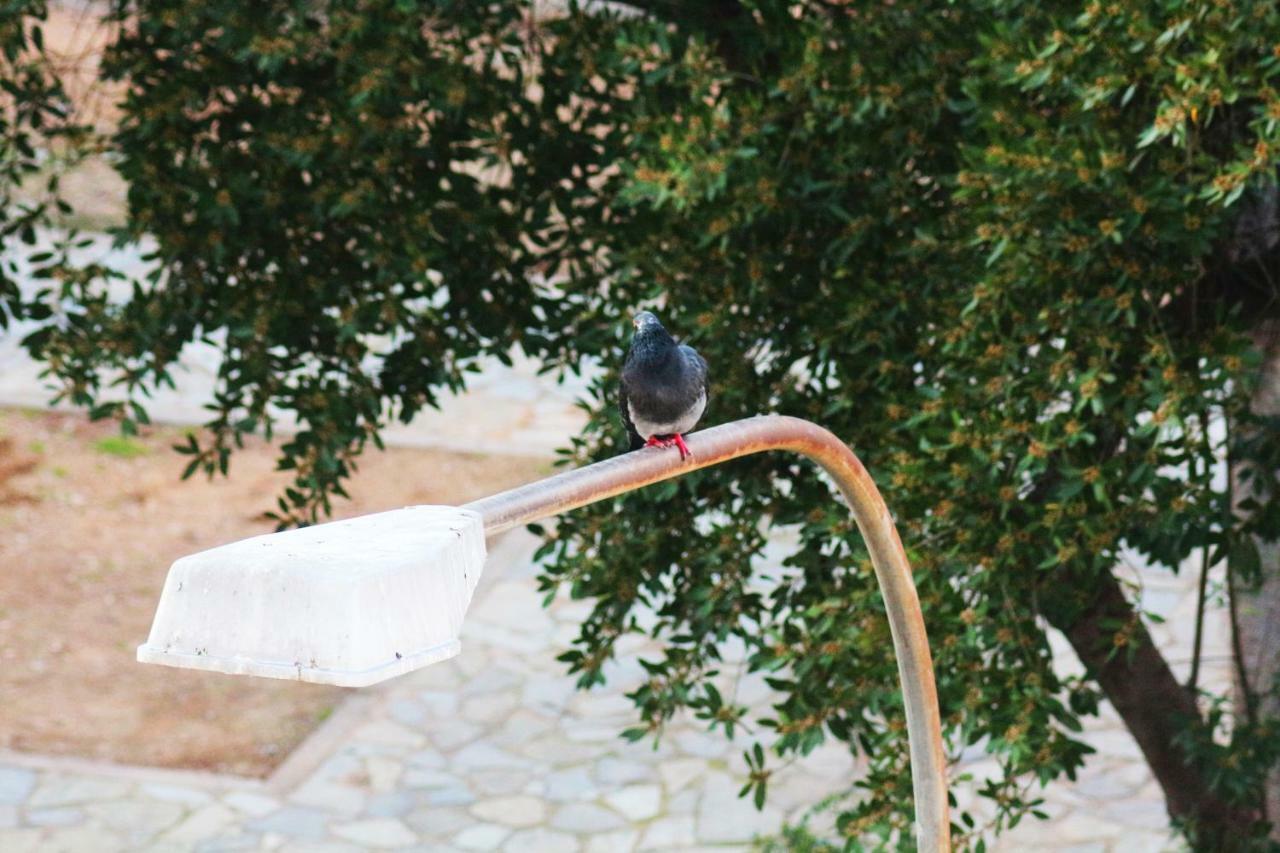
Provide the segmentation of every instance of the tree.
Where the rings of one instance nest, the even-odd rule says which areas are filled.
[[[1034,784],[1073,775],[1090,750],[1074,735],[1106,696],[1134,734],[1188,840],[1206,850],[1266,845],[1261,782],[1280,754],[1280,738],[1254,683],[1242,706],[1176,681],[1115,568],[1125,547],[1175,571],[1196,551],[1227,564],[1232,589],[1260,581],[1257,544],[1280,536],[1277,423],[1249,406],[1259,356],[1247,333],[1276,310],[1277,249],[1258,212],[1274,206],[1280,119],[1280,10],[1271,2],[1016,3],[635,2],[629,10],[573,8],[541,21],[519,2],[142,2],[117,7],[124,29],[105,70],[130,87],[115,147],[131,193],[127,238],[154,237],[158,272],[121,303],[104,299],[100,277],[52,271],[58,287],[22,310],[59,300],[66,313],[27,340],[73,397],[130,428],[188,340],[215,341],[226,355],[208,441],[187,444],[192,470],[224,470],[241,435],[271,429],[272,407],[295,414],[302,428],[281,446],[281,465],[298,473],[279,505],[281,523],[314,521],[388,417],[411,417],[441,389],[461,387],[476,359],[519,345],[553,369],[572,370],[587,355],[620,364],[626,313],[653,302],[712,362],[714,419],[776,411],[821,421],[857,448],[897,514],[914,563],[936,658],[942,711],[952,749],[982,742],[1003,771],[983,792],[998,813],[993,826],[956,825],[966,845],[1035,811]],[[574,514],[547,534],[545,586],[596,602],[565,662],[591,687],[643,607],[663,650],[635,699],[642,737],[684,708],[731,734],[746,712],[717,688],[725,642],[739,639],[779,694],[771,720],[778,755],[802,754],[831,737],[868,756],[870,770],[843,804],[838,826],[848,846],[905,844],[910,808],[902,714],[883,614],[856,530],[813,473],[791,459],[751,458]],[[584,463],[625,449],[611,406],[612,373],[569,459]],[[772,525],[797,525],[802,543],[779,575],[758,579],[753,564]],[[1048,630],[1061,630],[1089,669],[1085,678],[1061,678],[1050,665]],[[1212,475],[1225,458],[1249,475],[1250,503],[1239,511]],[[767,792],[766,753],[748,749],[753,793]]]

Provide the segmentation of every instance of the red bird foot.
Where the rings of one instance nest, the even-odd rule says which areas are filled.
[[[665,448],[674,446],[679,449],[682,461],[693,456],[681,434],[675,434],[669,438],[662,438],[658,436],[650,436],[644,445],[647,447],[658,447]]]

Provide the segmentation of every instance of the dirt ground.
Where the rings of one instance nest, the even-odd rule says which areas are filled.
[[[222,480],[178,479],[186,459],[168,450],[183,434],[177,428],[156,428],[140,439],[122,439],[112,424],[93,424],[75,415],[0,409],[0,748],[157,766],[202,769],[256,776],[268,774],[332,709],[346,691],[301,683],[205,673],[138,664],[134,657],[137,645],[145,641],[168,567],[179,556],[274,529],[263,516],[287,477],[274,470],[274,449],[262,442],[253,443],[232,460],[231,477]],[[464,455],[424,450],[368,451],[350,488],[353,501],[334,505],[337,518],[414,504],[456,504],[536,478],[550,471],[545,460]]]

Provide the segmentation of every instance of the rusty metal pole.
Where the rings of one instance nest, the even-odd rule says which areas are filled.
[[[789,450],[803,454],[819,464],[834,479],[848,503],[867,546],[885,602],[898,665],[906,713],[919,850],[931,852],[950,850],[945,760],[935,682],[924,622],[908,560],[889,512],[875,484],[853,452],[828,430],[802,419],[772,415],[731,422],[685,436],[693,457],[682,462],[674,451],[653,448],[622,455],[469,503],[464,507],[480,514],[490,535],[738,457],[771,450]]]

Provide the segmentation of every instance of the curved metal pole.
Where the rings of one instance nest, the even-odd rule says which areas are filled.
[[[674,451],[654,448],[625,454],[469,503],[463,507],[481,514],[487,536],[738,457],[770,450],[789,450],[808,456],[832,476],[850,506],[859,529],[866,542],[886,606],[901,681],[908,733],[919,850],[931,852],[950,850],[946,770],[935,682],[924,622],[910,567],[889,511],[869,474],[853,452],[830,431],[802,419],[772,415],[726,423],[685,437],[694,457],[682,462]]]

